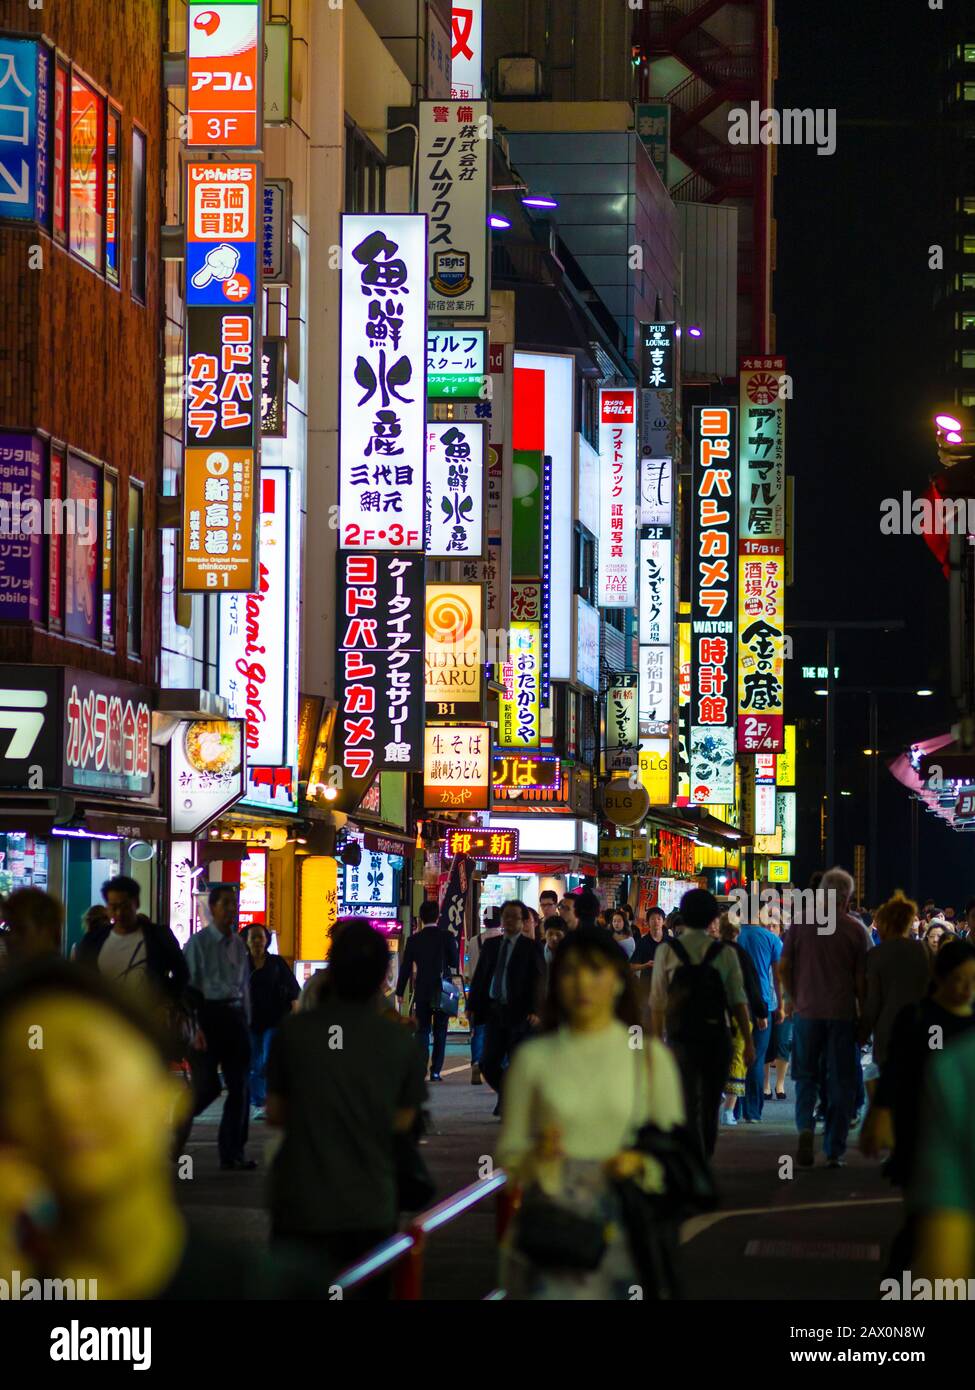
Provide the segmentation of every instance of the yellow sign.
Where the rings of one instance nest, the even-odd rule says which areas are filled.
[[[618,870],[630,869],[633,860],[632,845],[630,839],[614,839],[606,837],[600,837],[599,844],[599,859],[601,863]]]
[[[301,860],[301,897],[298,950],[298,958],[304,960],[327,960],[330,949],[332,930],[337,919],[338,901],[338,870],[336,858],[328,856],[309,856]]]
[[[427,726],[424,735],[424,808],[429,809],[462,810],[488,810],[490,803],[490,784],[492,763],[490,730],[484,725]]]
[[[428,719],[471,718],[481,716],[483,655],[481,645],[483,594],[482,586],[478,584],[455,585],[429,584],[426,588],[425,613],[425,696]]]
[[[782,838],[782,826],[778,824],[774,835],[755,835],[754,840],[753,851],[755,855],[761,855],[765,856],[781,854],[783,849]]]
[[[601,797],[603,810],[606,818],[616,825],[626,827],[638,825],[644,818],[650,805],[648,793],[643,785],[631,787],[628,778],[617,778],[603,788]]]
[[[540,683],[542,664],[541,626],[538,622],[512,621],[509,628],[509,645],[508,660],[501,666],[505,694],[499,698],[499,718],[498,745],[506,749],[527,749],[540,747]]]
[[[649,841],[647,835],[632,835],[631,842],[633,861],[637,863],[642,863],[648,858],[649,852]]]
[[[650,805],[670,805],[670,764],[671,760],[670,741],[666,739],[643,739],[641,743],[639,758],[640,780],[648,795]]]
[[[776,762],[776,784],[778,788],[794,787],[796,783],[796,726],[792,724],[786,724],[784,730],[784,751],[778,755]]]
[[[780,883],[786,883],[790,881],[791,871],[791,861],[784,859],[770,859],[767,864],[767,878],[769,882]]]

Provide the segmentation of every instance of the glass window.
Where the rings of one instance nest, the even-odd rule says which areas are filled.
[[[144,303],[146,296],[146,136],[141,130],[133,127],[131,197],[131,294],[139,302]]]
[[[346,123],[346,193],[345,212],[369,212],[385,210],[385,162],[379,149],[352,123]]]
[[[77,72],[72,71],[70,133],[70,231],[69,242],[71,251],[94,269],[101,271],[103,263],[103,251],[105,156],[105,101]]]
[[[58,61],[55,74],[53,141],[53,230],[55,239],[62,245],[66,245],[68,232],[67,219],[66,175],[68,165],[67,146],[69,91],[69,78],[67,68]]]
[[[975,63],[975,44],[965,44],[962,51],[963,61],[967,63]]]
[[[975,289],[975,273],[969,273],[967,274],[963,274],[960,278],[960,288],[964,290]]]
[[[975,254],[975,235],[965,235],[962,239],[963,252],[966,254]]]
[[[48,890],[48,859],[46,842],[26,833],[0,833],[0,896],[6,897],[15,890],[32,887]]]
[[[965,311],[960,316],[960,326],[963,331],[969,331],[975,329],[975,312],[969,311]]]
[[[965,82],[962,86],[962,96],[965,101],[975,101],[975,82]]]
[[[975,197],[967,196],[962,199],[962,210],[967,215],[975,215]]]
[[[69,637],[97,644],[101,626],[98,605],[99,592],[98,547],[101,469],[96,465],[69,451],[67,462],[67,500],[71,505],[67,511],[73,525],[66,527],[66,556],[65,633]]]
[[[963,406],[975,406],[975,393],[971,392],[962,392],[960,400],[960,404]]]
[[[64,584],[64,509],[61,505],[65,496],[65,449],[63,445],[52,443],[50,453],[49,494],[51,500],[52,520],[48,542],[48,624],[53,631],[62,632],[64,628],[63,588]]]
[[[120,184],[119,173],[121,134],[121,114],[116,108],[110,107],[108,113],[106,167],[105,267],[106,278],[115,285],[119,285],[119,258],[118,209]]]
[[[975,369],[975,350],[966,350],[961,353],[961,364],[963,369]]]
[[[142,655],[142,580],[143,546],[142,538],[143,522],[143,494],[141,486],[130,479],[128,487],[128,527],[126,608],[127,612],[127,648],[129,656],[137,658]]]
[[[117,476],[105,469],[103,482],[102,497],[101,574],[102,619],[101,630],[102,646],[114,650],[115,614],[114,596],[115,582],[115,531]]]

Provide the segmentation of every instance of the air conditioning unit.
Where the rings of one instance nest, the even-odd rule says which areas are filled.
[[[494,94],[497,99],[526,99],[539,98],[544,95],[544,77],[542,65],[537,59],[529,55],[511,55],[501,57],[496,61],[494,75]]]

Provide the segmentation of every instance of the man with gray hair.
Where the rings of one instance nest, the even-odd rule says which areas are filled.
[[[855,882],[845,870],[836,867],[823,874],[816,896],[818,910],[813,921],[795,922],[787,934],[780,966],[781,985],[794,1007],[793,1078],[796,1085],[796,1123],[799,1134],[798,1164],[807,1167],[814,1163],[814,1112],[821,1073],[826,1079],[826,1114],[824,1149],[828,1168],[843,1167],[849,1127],[855,1111],[858,1080],[857,1028],[865,997],[865,966],[868,944],[863,926],[848,913]]]

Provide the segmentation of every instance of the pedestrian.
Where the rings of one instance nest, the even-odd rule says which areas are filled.
[[[793,1077],[796,1084],[796,1124],[799,1135],[798,1164],[811,1167],[815,1157],[814,1111],[821,1074],[825,1076],[826,1102],[824,1149],[828,1168],[843,1167],[848,1133],[855,1112],[860,1073],[857,1031],[865,997],[865,970],[868,945],[863,926],[846,911],[854,888],[853,878],[838,866],[823,874],[820,889],[830,930],[821,930],[818,920],[794,922],[787,936],[780,965],[781,981],[794,1006]]]
[[[737,942],[754,966],[760,987],[764,1007],[760,1015],[755,1016],[753,1038],[755,1049],[755,1059],[748,1069],[743,1107],[743,1117],[746,1123],[758,1123],[762,1115],[765,1096],[765,1065],[772,1034],[772,1023],[783,1016],[777,968],[783,949],[781,940],[768,923],[771,919],[760,914],[759,924],[742,924]]]
[[[156,1015],[144,1010],[142,998],[99,973],[54,956],[8,972],[0,986],[0,1128],[0,1278],[8,1290],[12,1276],[69,1281],[82,1299],[187,1301],[326,1298],[335,1269],[322,1276],[269,1261],[260,1252],[202,1232],[188,1224],[177,1201],[170,1159],[173,1126],[189,1100],[168,1067],[173,1045]],[[23,1040],[32,1029],[43,1033],[44,1047],[24,1047]]]
[[[111,926],[111,915],[104,904],[94,904],[87,909],[82,918],[82,940],[93,930]],[[71,948],[70,956],[73,961],[78,959],[80,941]]]
[[[928,956],[929,964],[933,967],[933,963],[943,939],[948,940],[943,922],[936,921],[928,925],[924,933],[923,944]]]
[[[399,1213],[396,1168],[397,1136],[409,1136],[425,1098],[423,1058],[409,1032],[383,1011],[382,989],[390,956],[386,940],[365,921],[349,921],[331,949],[328,990],[317,1008],[286,1018],[272,1041],[268,1064],[267,1120],[284,1134],[271,1166],[271,1240],[318,1256],[328,1265],[348,1266],[395,1232]],[[369,1296],[381,1296],[385,1291],[382,1281],[369,1281]]]
[[[555,890],[545,889],[539,895],[539,909],[543,924],[558,917],[559,894]]]
[[[955,930],[960,939],[971,940],[975,941],[975,899],[971,899],[966,903],[964,920],[957,924]]]
[[[521,905],[509,899],[501,908],[502,935],[486,942],[480,954],[468,998],[468,1014],[486,1027],[481,1067],[484,1078],[499,1096],[495,1114],[500,1114],[501,1093],[504,1070],[517,1046],[537,1023],[543,972],[543,961],[531,942],[523,936]]]
[[[649,1277],[637,1264],[614,1182],[639,1175],[647,1192],[661,1191],[661,1173],[632,1148],[638,1129],[649,1121],[668,1131],[684,1122],[679,1072],[668,1049],[655,1038],[633,1047],[634,1036],[643,1042],[633,981],[624,958],[605,932],[582,928],[569,934],[556,952],[546,1003],[542,1033],[518,1049],[507,1080],[498,1162],[526,1191],[521,1212],[527,1213],[533,1193],[540,1193],[572,1218],[605,1227],[605,1248],[596,1269],[576,1272],[538,1262],[518,1249],[523,1233],[515,1225],[511,1272],[521,1280],[520,1296],[541,1300],[628,1299]]]
[[[653,906],[647,912],[646,929],[636,942],[634,951],[630,959],[630,965],[635,977],[642,1019],[649,1025],[649,1002],[654,958],[660,944],[665,938],[665,913],[661,907]]]
[[[728,1014],[734,1017],[745,1040],[744,1059],[746,1067],[754,1060],[755,1053],[743,979],[736,954],[710,935],[720,922],[721,908],[712,894],[702,889],[693,889],[683,895],[679,908],[684,925],[679,937],[662,945],[655,956],[650,1000],[653,1031],[658,1038],[666,1035],[675,1052],[683,1080],[688,1123],[704,1156],[709,1159],[715,1149],[719,1112],[731,1061],[731,1041]]]
[[[46,957],[60,955],[64,917],[63,907],[55,897],[38,888],[31,887],[16,890],[3,900],[0,911],[5,929],[5,942],[7,949],[7,963],[11,966]]]
[[[560,899],[558,905],[558,912],[567,932],[578,929],[579,923],[576,911],[576,897],[572,894],[567,894]]]
[[[724,913],[719,921],[719,937],[736,953],[742,975],[754,1037],[759,1021],[768,1019],[768,1004],[763,993],[758,973],[751,957],[741,946],[739,941],[740,925]],[[731,1059],[720,1119],[723,1126],[734,1127],[738,1122],[736,1112],[742,1110],[745,1102],[748,1069],[745,1064],[745,1037],[733,1016],[731,1022]]]
[[[481,1065],[486,1027],[485,1022],[475,1022],[470,1013],[469,1000],[470,988],[483,944],[494,936],[501,936],[500,909],[497,905],[488,909],[484,916],[484,926],[481,932],[468,943],[465,965],[465,974],[468,997],[468,1021],[470,1029],[471,1085],[482,1085]],[[561,924],[561,919],[556,912],[555,920]]]
[[[623,952],[628,961],[632,959],[637,944],[633,937],[626,915],[619,909],[614,909],[608,916],[608,925],[614,940]]]
[[[77,959],[80,964],[93,968],[122,987],[167,1001],[174,1006],[184,992],[189,976],[186,963],[176,937],[167,925],[154,923],[140,912],[140,887],[136,880],[120,874],[101,885],[107,919],[89,929],[78,944]]]
[[[590,928],[596,925],[596,920],[600,913],[600,905],[599,900],[592,888],[587,885],[576,891],[574,895],[575,903],[575,913],[579,927]]]
[[[251,1063],[249,981],[251,967],[247,947],[235,930],[237,895],[231,886],[218,884],[210,889],[207,901],[212,922],[191,936],[184,949],[191,992],[197,1007],[200,1035],[190,1057],[194,1088],[194,1118],[221,1095],[220,1072],[227,1090],[218,1133],[218,1155],[222,1171],[254,1170],[257,1162],[245,1156],[248,1129],[248,1079]]]
[[[397,998],[401,1009],[407,985],[414,976],[413,997],[416,1022],[416,1039],[423,1057],[425,1074],[429,1063],[431,1081],[440,1082],[446,1048],[449,1014],[440,1007],[444,978],[452,976],[459,969],[457,940],[450,932],[439,926],[440,911],[437,902],[428,899],[419,906],[419,929],[410,936],[403,952],[396,989]]]
[[[922,945],[910,938],[910,927],[917,910],[917,904],[897,894],[877,910],[876,925],[882,943],[868,952],[866,960],[866,995],[860,1038],[861,1044],[873,1036],[873,1059],[878,1068],[883,1068],[894,1023],[903,1007],[916,1004],[927,995],[931,979],[928,957]]]
[[[549,920],[545,926],[544,951],[543,955],[545,966],[545,981],[547,986],[555,953],[558,947],[565,938],[566,934],[558,918]]]
[[[275,1031],[289,1014],[297,1009],[300,990],[294,973],[280,955],[268,953],[273,935],[262,923],[252,923],[246,929],[244,936],[250,960],[249,974],[251,1063],[249,1078],[249,1097],[252,1110],[251,1118],[263,1121],[266,1117],[266,1070],[268,1051]]]

